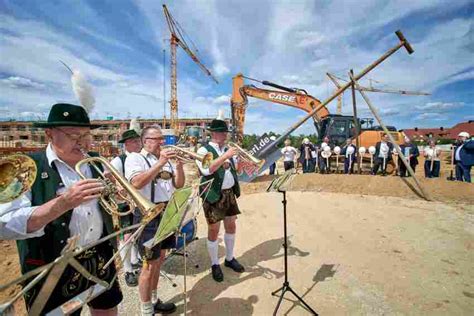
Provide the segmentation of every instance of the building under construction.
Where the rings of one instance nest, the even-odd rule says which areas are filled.
[[[28,152],[40,150],[46,147],[48,141],[43,128],[37,128],[33,126],[34,121],[4,121],[0,123],[0,155],[16,152]],[[93,140],[93,149],[102,155],[108,157],[117,154],[119,151],[118,141],[122,133],[129,128],[130,120],[93,120],[92,123],[103,127],[92,130]],[[178,134],[182,133],[189,127],[207,128],[213,118],[180,118],[178,124]],[[141,128],[151,125],[160,125],[165,131],[170,128],[169,121],[163,123],[163,119],[138,119]]]

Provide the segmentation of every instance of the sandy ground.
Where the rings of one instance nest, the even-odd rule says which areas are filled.
[[[474,185],[437,179],[420,179],[434,202],[425,201],[398,177],[386,176],[305,174],[297,176],[288,195],[288,226],[290,238],[289,259],[289,278],[291,286],[320,314],[438,314],[470,315],[474,309],[474,213]],[[281,207],[281,195],[276,193],[263,193],[271,178],[267,176],[260,178],[254,183],[243,186],[243,195],[239,200],[242,213],[238,221],[238,236],[235,252],[237,257],[246,267],[247,271],[240,275],[224,267],[225,279],[224,283],[215,283],[209,274],[209,261],[205,244],[206,226],[202,212],[198,214],[198,239],[189,246],[192,260],[200,264],[197,269],[188,263],[187,287],[188,291],[188,313],[192,315],[270,315],[278,300],[269,293],[280,287],[284,281],[282,240],[283,230],[283,219]],[[176,302],[179,314],[183,314],[183,260],[180,256],[169,259],[164,268],[179,286],[174,288],[164,278],[160,283],[159,292],[162,299]],[[18,259],[13,242],[0,241],[0,279],[3,283],[19,275]],[[122,284],[125,298],[119,309],[121,315],[139,315],[139,301],[137,288],[130,288]],[[287,293],[279,314],[304,315],[310,314]],[[0,293],[0,302],[10,295],[11,290]],[[225,251],[221,241],[220,254],[222,261]]]
[[[474,209],[472,205],[455,205],[397,198],[306,192],[290,192],[288,196],[288,226],[290,238],[289,259],[289,277],[291,286],[321,315],[346,314],[444,314],[467,315],[474,309],[474,273],[471,266],[474,261]],[[188,313],[192,315],[270,315],[278,299],[269,294],[283,283],[282,223],[281,196],[275,192],[246,195],[240,201],[242,213],[239,219],[239,234],[235,253],[248,270],[240,276],[224,267],[225,281],[219,284],[214,282],[208,272],[209,261],[203,237],[189,246],[192,258],[201,265],[197,269],[190,265],[187,279],[188,293]],[[178,288],[174,288],[166,281],[160,283],[159,291],[163,299],[177,302],[179,314],[183,312],[183,297],[181,293],[183,263],[181,258],[176,257],[167,262],[165,270],[177,276]],[[124,287],[125,301],[120,310],[125,315],[135,315],[139,308],[137,290]],[[279,314],[302,315],[309,314],[291,295],[287,293]],[[205,225],[201,213],[198,217],[198,236],[205,237]],[[223,246],[220,250],[221,259],[224,255]]]

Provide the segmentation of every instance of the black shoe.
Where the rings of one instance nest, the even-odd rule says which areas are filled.
[[[134,287],[138,285],[138,278],[136,274],[132,272],[126,272],[125,275],[125,280],[126,284],[130,287]]]
[[[154,311],[155,313],[166,314],[170,314],[175,312],[176,310],[176,305],[173,303],[163,303],[159,298],[158,300],[154,305]]]
[[[216,282],[221,282],[224,280],[224,276],[222,271],[220,267],[220,265],[216,264],[214,266],[213,264],[211,268],[212,272],[212,276],[213,278]]]
[[[133,263],[131,264],[133,269],[136,270],[140,269],[142,266],[143,265],[142,260],[138,260],[140,261],[137,261],[137,263]]]
[[[245,271],[244,267],[234,258],[233,259],[229,261],[225,260],[224,264],[225,266],[230,268],[236,272],[241,273]]]

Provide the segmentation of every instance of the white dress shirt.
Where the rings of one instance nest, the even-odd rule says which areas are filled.
[[[229,169],[225,169],[225,172],[221,190],[229,189],[233,187],[235,183],[235,181],[232,175],[230,167]],[[223,155],[225,152],[227,147],[220,148],[218,144],[213,142],[209,142],[209,145],[213,147],[217,153],[219,157]],[[202,175],[207,176],[211,175],[209,168],[203,168],[202,164],[201,162],[196,160],[196,163]],[[203,146],[198,149],[197,153],[201,155],[206,155],[209,151]],[[236,161],[233,157],[234,166],[236,166]],[[227,160],[226,161],[230,163],[230,162],[231,161]]]
[[[150,169],[145,159],[145,156],[151,166],[155,165],[159,159],[153,154],[148,152],[143,148],[140,153],[130,153],[125,160],[125,176],[128,181],[132,181],[133,177]],[[165,202],[169,200],[175,190],[171,179],[167,180],[157,179],[155,185],[155,194],[153,203]],[[151,200],[151,181],[139,191],[146,197]],[[175,175],[175,169],[172,164],[169,162],[162,167],[162,171],[167,171]]]
[[[120,156],[116,156],[116,157],[112,159],[110,163],[120,174],[120,175],[125,176],[123,173],[124,167],[122,164],[122,160],[121,160]],[[127,151],[125,151],[126,158],[127,157],[128,157],[130,153]]]
[[[37,208],[31,206],[31,192],[27,192],[17,199],[11,202],[0,205],[0,217],[1,229],[0,238],[19,239],[25,239],[42,236],[44,233],[44,227],[34,232],[27,233],[27,223],[32,213]],[[73,209],[69,226],[71,236],[79,235],[78,245],[82,246],[95,241],[101,237],[103,229],[103,220],[99,208],[97,199],[95,199],[84,203]],[[76,171],[59,158],[52,148],[50,143],[46,150],[46,155],[49,165],[53,168],[53,162],[57,170],[64,186],[59,188],[57,193],[61,194],[75,183],[81,179]],[[92,174],[88,165],[82,164],[81,171],[87,178],[91,178]]]
[[[379,158],[387,158],[388,154],[389,148],[388,144],[384,142],[381,142],[379,153]]]
[[[284,156],[284,161],[286,162],[290,161],[294,161],[295,157],[298,152],[297,149],[291,146],[285,146],[285,147],[281,149],[281,152]]]
[[[464,142],[463,144],[457,147],[456,149],[455,156],[455,160],[457,161],[461,161],[460,152],[463,146],[464,146]]]

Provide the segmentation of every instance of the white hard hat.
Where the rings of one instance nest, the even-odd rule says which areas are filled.
[[[397,150],[395,149],[397,148],[393,148],[392,153],[394,154],[398,154]]]
[[[334,147],[334,153],[338,155],[340,154],[341,150],[342,149],[338,146]],[[328,147],[327,145],[326,147]]]
[[[373,146],[370,146],[369,149],[369,153],[373,155],[374,153],[375,155],[376,150],[377,149]]]
[[[460,132],[458,135],[458,137],[463,137],[470,138],[470,137],[469,133],[465,132]]]
[[[355,149],[353,146],[349,146],[347,149],[347,154],[352,155],[354,153]]]
[[[323,149],[324,152],[330,152],[331,150],[329,146],[325,146]]]
[[[309,144],[309,142],[310,142],[308,138],[304,138],[303,141],[304,144]]]
[[[366,152],[366,148],[362,146],[361,146],[358,151],[359,151],[360,154],[364,154]]]

